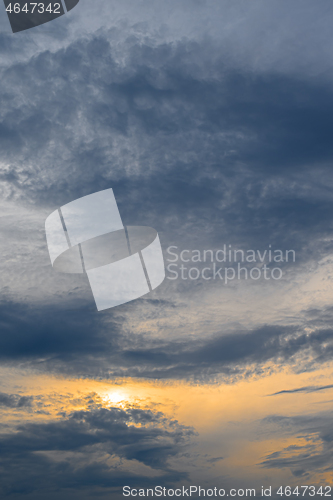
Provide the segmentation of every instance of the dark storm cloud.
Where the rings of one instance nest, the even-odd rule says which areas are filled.
[[[81,352],[89,353],[93,356],[102,353],[105,348],[112,351],[113,343],[120,333],[116,322],[109,321],[105,329],[103,325],[103,318],[98,317],[92,307],[87,307],[82,317],[81,310],[76,309],[64,310],[52,307],[32,310],[25,306],[19,306],[20,312],[15,305],[6,303],[1,306],[1,321],[3,334],[0,340],[3,359],[10,357],[50,356],[66,358],[75,352],[80,356]]]
[[[176,421],[170,421],[163,414],[139,409],[97,408],[90,411],[75,412],[63,419],[46,423],[40,423],[21,425],[14,432],[0,435],[1,489],[2,495],[31,494],[35,491],[62,491],[71,488],[79,489],[83,496],[91,494],[95,487],[105,489],[122,486],[126,484],[133,485],[139,478],[142,485],[156,484],[157,479],[166,484],[170,481],[175,481],[186,478],[186,474],[169,466],[168,461],[182,452],[194,433],[193,429],[181,425]],[[156,471],[153,478],[147,474],[135,472],[135,464],[131,467],[132,472],[121,467],[123,460],[137,462]]]
[[[272,431],[278,432],[279,436],[293,436],[307,443],[304,444],[288,446],[267,456],[261,465],[266,468],[274,468],[278,469],[289,468],[295,477],[310,475],[317,473],[322,473],[333,470],[333,447],[332,412],[326,412],[313,415],[302,415],[291,417],[275,415],[275,416],[266,417],[262,422],[262,429],[268,428]]]
[[[2,335],[0,341],[0,359],[10,363],[20,361],[41,370],[59,371],[69,375],[99,377],[134,376],[161,379],[198,379],[211,380],[221,375],[230,379],[255,372],[262,373],[263,365],[269,363],[270,369],[285,365],[291,365],[299,372],[313,369],[320,364],[331,360],[333,353],[333,331],[329,329],[303,333],[301,328],[276,326],[266,326],[247,332],[220,333],[210,337],[181,339],[177,341],[165,338],[151,338],[143,333],[132,332],[124,325],[124,317],[129,305],[120,307],[108,314],[98,315],[93,308],[84,310],[66,309],[62,307],[33,308],[7,303],[2,306]]]
[[[127,58],[127,66],[120,65],[109,41],[111,33],[78,40],[54,54],[45,51],[25,63],[16,64],[2,72],[2,102],[8,105],[2,110],[2,135],[17,146],[16,155],[29,157],[50,147],[50,140],[58,138],[64,150],[71,146],[71,157],[67,165],[70,169],[83,169],[85,176],[77,180],[80,186],[73,186],[73,195],[77,196],[77,189],[85,189],[86,175],[93,181],[95,173],[105,173],[106,164],[113,170],[105,155],[111,151],[114,134],[126,137],[130,132],[156,139],[164,155],[171,142],[180,137],[182,152],[192,152],[194,161],[187,164],[182,174],[186,179],[186,167],[195,171],[201,167],[196,156],[204,145],[204,154],[209,153],[208,166],[213,170],[231,170],[237,159],[265,174],[276,168],[287,173],[292,167],[299,168],[314,161],[318,163],[331,160],[333,152],[330,131],[333,121],[333,101],[330,87],[277,75],[265,76],[242,73],[231,68],[215,55],[209,55],[215,48],[211,42],[200,44],[188,41],[165,44],[143,44],[131,39],[124,48]],[[102,150],[104,136],[98,139],[97,131],[109,133],[110,149]],[[174,172],[179,165],[173,157],[165,168]],[[21,106],[17,98],[21,94],[30,100]],[[201,142],[194,149],[189,132]],[[101,161],[94,163],[94,172],[87,172],[93,159]],[[60,192],[59,186],[52,184],[53,194]],[[84,137],[83,120],[90,135]],[[221,161],[221,153],[232,155]],[[164,165],[160,156],[157,171]],[[8,148],[8,159],[14,153]],[[85,159],[81,156],[85,145]],[[180,147],[178,140],[174,145]]]
[[[312,369],[320,363],[332,360],[333,338],[333,330],[320,331],[309,334],[297,333],[296,328],[286,327],[265,326],[251,331],[217,335],[211,338],[201,340],[182,342],[171,342],[162,346],[143,347],[135,349],[123,348],[122,358],[127,365],[131,363],[131,373],[136,376],[152,376],[162,378],[186,378],[190,377],[209,378],[222,373],[231,378],[244,373],[248,370],[251,374],[251,367],[256,372],[261,373],[263,364],[269,362],[272,367],[287,364],[293,365],[297,359],[299,372]]]
[[[326,187],[331,178],[329,163],[333,157],[333,149],[330,133],[333,123],[333,95],[330,86],[275,74],[262,75],[234,69],[218,56],[218,47],[210,40],[199,43],[187,40],[172,43],[142,42],[132,36],[122,47],[126,64],[120,64],[118,53],[111,42],[113,31],[76,40],[65,49],[39,54],[25,63],[17,63],[3,71],[0,101],[2,107],[0,126],[4,146],[2,179],[11,195],[54,208],[77,197],[113,186],[124,220],[134,224],[148,222],[167,233],[181,234],[183,227],[196,234],[201,231],[218,241],[217,229],[223,227],[225,237],[261,244],[269,235],[271,243],[290,244],[306,253],[309,235],[313,238],[328,234],[332,228],[333,200]],[[314,180],[312,171],[313,165],[318,170]]]

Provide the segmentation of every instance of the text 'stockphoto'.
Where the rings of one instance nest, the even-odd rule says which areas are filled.
[[[0,500],[116,500],[138,498],[316,500],[333,499],[333,72],[332,68],[333,0],[72,0],[0,1]]]

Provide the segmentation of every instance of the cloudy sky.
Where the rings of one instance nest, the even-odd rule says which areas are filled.
[[[207,488],[257,488],[272,486],[327,485],[333,481],[332,382],[333,331],[333,63],[333,6],[331,0],[232,0],[122,0],[80,0],[78,6],[65,16],[36,28],[12,35],[4,7],[0,11],[0,208],[1,253],[0,348],[0,498],[70,500],[122,498],[122,487],[145,488],[160,485],[171,488],[195,484]],[[150,226],[158,230],[167,267],[174,259],[168,250],[172,245],[178,278],[167,269],[165,282],[147,296],[98,314],[86,275],[61,274],[52,270],[43,229],[46,217],[57,208],[77,198],[112,187],[124,224]],[[180,265],[213,271],[213,262],[181,263],[180,252],[188,249],[187,256],[225,248],[258,253],[293,250],[296,257],[266,265],[281,269],[282,279],[238,279],[183,279],[180,275]],[[263,264],[258,257],[255,263],[245,262],[248,271]]]

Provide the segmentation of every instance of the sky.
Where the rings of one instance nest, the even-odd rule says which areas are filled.
[[[75,500],[121,498],[123,485],[135,488],[198,486],[205,488],[255,488],[259,499],[261,487],[271,487],[275,499],[279,486],[328,485],[333,481],[332,382],[333,328],[333,140],[332,1],[269,0],[168,0],[82,0],[70,13],[44,25],[13,35],[4,8],[0,8],[0,249],[0,323],[0,486],[1,498],[26,499]],[[57,208],[78,198],[112,187],[124,225],[152,226],[159,232],[166,268],[166,280],[156,289],[138,300],[97,313],[87,276],[57,273],[51,266],[45,235],[45,219]],[[227,280],[214,277],[213,264],[237,272],[238,262],[204,261],[204,251],[224,250],[254,251],[256,261],[240,262],[249,274],[254,266],[261,272],[261,278]],[[261,257],[270,253],[284,256],[266,265],[281,269],[281,279],[263,278]],[[198,280],[188,276],[190,267],[200,270]],[[188,269],[182,279],[181,264]]]

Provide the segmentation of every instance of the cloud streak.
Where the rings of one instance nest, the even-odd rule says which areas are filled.
[[[274,396],[284,394],[305,393],[321,392],[333,388],[333,384],[328,384],[330,385],[320,386],[309,386],[303,387],[287,390],[282,390],[272,394],[269,396]]]
[[[132,305],[126,305],[120,310],[103,315],[96,314],[93,308],[78,312],[76,308],[67,310],[52,306],[45,308],[32,309],[26,306],[7,303],[2,306],[3,335],[0,342],[2,361],[8,363],[20,361],[44,371],[55,371],[77,376],[106,377],[129,376],[162,379],[202,379],[207,381],[220,376],[233,380],[246,374],[261,373],[265,366],[277,369],[287,365],[298,372],[311,370],[323,363],[331,361],[333,345],[333,333],[331,329],[318,329],[310,333],[303,333],[302,327],[269,325],[246,331],[221,332],[201,338],[185,338],[180,339],[150,338],[149,334],[130,331],[124,321],[124,315]],[[143,298],[142,303],[149,311],[157,305],[146,304]]]

